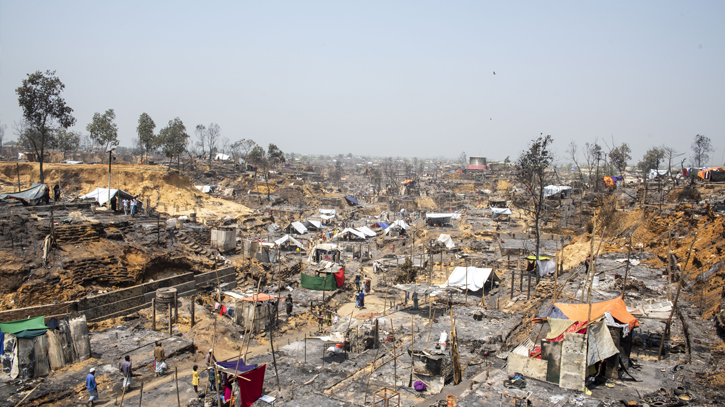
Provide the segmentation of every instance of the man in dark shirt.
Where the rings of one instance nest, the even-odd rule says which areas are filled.
[[[132,366],[130,360],[130,356],[126,354],[125,359],[120,366],[120,370],[123,375],[123,383],[122,388],[129,392],[131,384]]]

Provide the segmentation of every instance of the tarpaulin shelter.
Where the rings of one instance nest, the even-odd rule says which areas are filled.
[[[275,240],[275,244],[280,247],[289,246],[295,246],[301,249],[305,249],[304,248],[303,244],[298,241],[288,234],[279,239]]]
[[[362,233],[367,237],[373,237],[377,236],[377,234],[369,228],[365,226],[361,226],[361,227],[354,228]]]
[[[509,208],[505,208],[491,207],[492,217],[492,219],[496,220],[501,218],[510,219],[510,215],[512,214],[511,210]]]
[[[480,290],[491,276],[493,269],[491,268],[463,267],[456,267],[451,273],[445,283],[439,286],[442,288],[452,288],[467,289],[474,292]]]
[[[404,235],[406,230],[407,230],[408,226],[403,220],[396,220],[385,229],[385,235],[393,234]],[[398,233],[393,233],[393,232],[397,232]]]
[[[301,272],[301,286],[307,289],[317,291],[333,291],[345,284],[345,277],[344,268],[341,266],[337,266],[337,271],[325,273],[317,273],[320,274],[327,274],[324,276],[311,276]]]
[[[605,313],[609,312],[611,316],[620,322],[628,324],[631,330],[640,325],[637,319],[629,312],[621,296],[614,299],[606,301],[591,304],[591,321],[604,317]],[[579,321],[587,321],[589,312],[589,304],[577,304],[555,303],[550,313],[541,317],[549,316],[553,318],[563,315],[568,319]]]
[[[38,317],[32,318],[8,322],[0,323],[0,331],[7,334],[15,334],[19,333],[23,331],[32,330],[42,330],[42,334],[48,329],[44,322],[45,316],[40,316]]]
[[[330,215],[334,217],[336,214],[336,210],[334,209],[319,209],[319,213],[323,215]]]
[[[348,205],[353,206],[358,205],[358,200],[350,196],[346,196],[344,197],[348,204]]]
[[[225,161],[230,159],[230,155],[221,153],[219,153],[215,155],[215,160],[220,161]]]
[[[288,233],[291,233],[304,234],[308,232],[307,228],[301,222],[297,221],[290,223],[284,230]]]
[[[313,220],[309,220],[305,221],[304,226],[309,230],[321,230],[323,226],[321,221]]]
[[[720,181],[725,180],[725,169],[718,167],[712,167],[698,171],[698,177],[704,180],[716,181]]]
[[[334,235],[330,240],[339,240],[343,239],[348,240],[366,240],[366,235],[362,232],[352,228],[346,228]]]
[[[563,196],[568,194],[570,195],[572,191],[572,187],[568,186],[560,186],[550,185],[545,187],[544,188],[543,195],[545,199],[552,196],[559,194]]]
[[[371,229],[382,229],[384,230],[388,228],[389,226],[389,224],[385,222],[377,222],[370,226]]]
[[[217,369],[236,379],[239,387],[241,403],[241,407],[249,407],[262,397],[263,387],[266,370],[266,363],[260,366],[256,365],[244,365],[242,358],[237,361],[217,362]]]
[[[453,240],[450,235],[446,234],[441,234],[436,240],[436,242],[440,243],[446,247],[448,249],[453,249],[455,246],[455,242],[454,244]]]
[[[9,199],[16,199],[27,202],[27,204],[32,205],[37,205],[45,195],[49,193],[47,184],[39,184],[33,183],[30,189],[14,193],[10,193],[0,194],[0,200]]]
[[[655,179],[655,178],[667,176],[669,174],[669,170],[660,170],[650,169],[648,176],[649,179]]]
[[[91,199],[96,200],[102,207],[109,199],[109,188],[96,188],[95,190],[78,198],[83,199]],[[123,199],[132,199],[134,196],[120,189],[110,189],[110,198],[116,197],[119,201]]]
[[[339,262],[341,258],[342,251],[338,245],[329,243],[322,244],[318,244],[310,251],[309,260],[310,263],[318,263],[324,261]]]

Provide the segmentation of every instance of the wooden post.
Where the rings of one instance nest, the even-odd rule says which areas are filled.
[[[631,253],[632,247],[632,238],[633,232],[630,236],[630,239],[628,247],[628,254],[624,277],[622,287],[622,299],[624,299],[625,294],[626,290],[626,286],[630,264]]]
[[[273,359],[273,361],[278,389],[281,393],[281,387],[280,385],[278,372],[276,362],[276,357],[273,345],[273,332],[271,320],[271,313],[268,309],[268,315],[270,320],[269,323],[270,346],[270,347]],[[268,308],[269,308],[269,302],[268,304]]]
[[[178,291],[174,293],[174,323],[178,323]]]
[[[520,277],[520,284],[519,291],[522,292],[523,290],[523,286],[524,272],[525,271],[520,269],[520,259],[517,259],[517,267],[519,270],[521,274]]]
[[[465,302],[467,306],[468,290],[468,269],[469,264],[468,259],[465,264],[466,269],[465,276],[466,291],[465,292]]]
[[[394,339],[392,345],[393,351],[393,355],[395,355],[396,347],[396,341],[395,339],[396,335],[394,330],[394,326],[393,319],[391,316],[391,330]],[[398,359],[394,360],[394,390],[396,390],[396,392],[398,387],[397,384],[397,360]]]
[[[191,327],[193,328],[195,324],[195,295],[192,295],[191,299],[190,308],[191,319],[190,326]]]
[[[679,278],[678,287],[675,298],[669,318],[667,320],[666,327],[661,338],[661,341],[658,353],[658,361],[661,360],[664,344],[665,338],[665,334],[669,333],[670,329],[671,322],[675,311],[676,311],[680,292],[683,284],[684,277],[684,273],[689,262],[692,253],[692,249],[697,238],[697,234],[696,232],[688,252],[688,255]]]
[[[304,342],[304,362],[306,365],[306,358],[307,350],[306,352],[307,344],[307,338],[305,333]]]
[[[177,406],[180,407],[181,407],[180,400],[178,384],[178,367],[175,367],[174,377],[176,389],[177,401]]]
[[[172,333],[172,328],[173,324],[172,311],[173,308],[171,304],[168,304],[168,316],[169,320],[168,327],[168,333],[171,337]]]
[[[140,392],[139,407],[143,406],[142,405],[143,388],[143,382],[141,383]]]
[[[20,176],[19,167],[19,163],[16,162],[17,180],[18,191],[16,192],[20,192],[21,190]]]
[[[411,370],[408,387],[412,387],[412,383],[414,364],[414,339],[415,335],[414,324],[413,315],[411,315],[411,367],[410,371]]]
[[[160,243],[160,214],[158,214],[157,221],[157,245],[161,244]]]
[[[156,331],[156,299],[154,298],[152,298],[152,330]]]

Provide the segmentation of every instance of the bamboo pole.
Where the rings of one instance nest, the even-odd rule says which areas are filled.
[[[176,389],[177,401],[177,406],[180,407],[181,407],[179,391],[178,384],[178,367],[175,367],[174,377]]]
[[[411,315],[411,365],[409,382],[408,386],[412,388],[412,380],[413,374],[412,370],[414,369],[414,339],[415,335],[414,322],[413,315]]]
[[[275,370],[275,374],[278,387],[278,389],[281,393],[281,388],[279,380],[279,378],[276,361],[276,357],[273,345],[273,331],[271,322],[270,320],[269,327],[270,343],[270,347],[273,359],[273,362]],[[269,317],[271,320],[271,313],[268,312]],[[268,302],[268,306],[269,308],[269,304]]]
[[[683,283],[684,277],[684,273],[689,262],[692,253],[692,249],[697,238],[697,232],[696,232],[690,247],[688,250],[688,256],[682,270],[680,274],[680,279],[678,283],[678,287],[675,298],[670,315],[667,321],[666,328],[661,338],[661,341],[658,353],[658,361],[661,360],[664,345],[665,337],[665,333],[669,333],[672,318],[677,307],[679,296]]]
[[[142,403],[143,389],[143,382],[141,383],[140,394],[139,403],[139,407],[141,407]]]
[[[630,264],[631,255],[632,247],[632,238],[633,232],[630,236],[628,248],[628,254],[624,277],[623,282],[622,289],[622,293],[621,295],[623,300],[626,292],[626,286],[628,275]]]

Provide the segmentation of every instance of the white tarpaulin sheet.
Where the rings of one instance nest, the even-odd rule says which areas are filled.
[[[461,267],[456,267],[449,276],[446,282],[439,287],[443,288],[452,287],[471,290],[469,291],[477,291],[481,289],[492,273],[493,268]]]
[[[449,234],[441,234],[436,241],[441,243],[445,245],[447,249],[451,249],[455,247],[455,244]]]
[[[329,220],[335,218],[335,215],[326,215],[322,214],[324,215],[320,215],[321,218],[325,220]]]
[[[88,194],[81,196],[80,199],[94,199],[102,206],[108,201],[109,197],[109,188],[97,188]],[[120,197],[128,199],[133,197],[132,195],[122,190],[120,190]],[[119,191],[118,189],[110,189],[110,197],[113,198]]]
[[[298,241],[289,235],[286,235],[281,238],[275,241],[276,246],[281,246],[285,244],[285,243],[289,241],[290,245],[293,245],[302,248],[304,248],[302,244]]]
[[[225,154],[221,153],[217,153],[215,157],[215,160],[220,160],[224,161],[229,160],[230,156],[230,155]]]
[[[211,186],[207,185],[195,185],[196,188],[202,192],[207,194],[211,192]]]
[[[355,228],[366,236],[370,237],[374,237],[378,235],[377,234],[369,228],[365,226],[363,226],[361,227]]]
[[[650,169],[648,176],[649,179],[654,179],[659,176],[665,176],[669,174],[669,171],[667,170],[658,170]]]
[[[408,227],[408,225],[402,220],[396,220],[386,229],[385,230],[385,234],[387,235],[391,229],[395,227],[399,227],[403,229],[407,229]]]
[[[314,220],[307,220],[306,223],[309,224],[305,226],[312,226],[316,228],[317,229],[321,229],[322,227],[322,222]]]
[[[297,221],[291,223],[291,229],[294,229],[297,233],[302,234],[307,233],[307,229],[301,222]]]
[[[546,260],[537,260],[537,263],[539,271],[540,276],[544,276],[555,272],[556,262],[555,257],[550,258],[552,259]]]
[[[512,213],[510,209],[508,208],[498,208],[492,207],[491,210],[494,215],[511,215]]]
[[[336,210],[334,209],[319,209],[319,213],[323,214],[324,215],[336,215]]]
[[[545,187],[544,188],[544,197],[545,199],[549,197],[560,193],[563,191],[572,189],[572,187],[568,186],[560,186],[550,185]]]
[[[338,233],[330,239],[332,240],[337,239],[343,236],[347,233],[353,234],[355,236],[361,239],[365,239],[366,238],[365,234],[357,230],[349,228],[345,228],[345,229]]]

